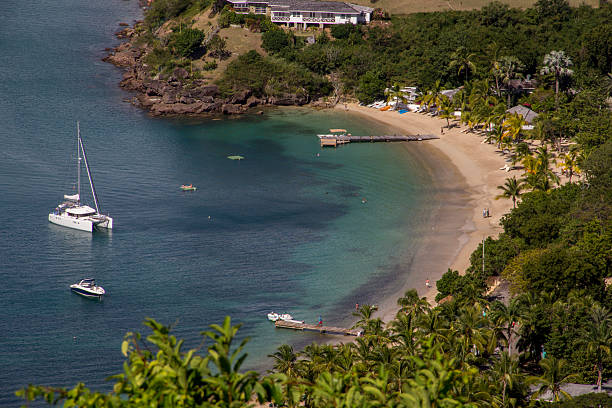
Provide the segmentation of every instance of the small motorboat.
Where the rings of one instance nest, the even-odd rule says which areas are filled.
[[[197,189],[196,187],[191,184],[187,185],[181,185],[180,189],[183,191],[196,191]]]
[[[286,313],[284,314],[280,314],[273,312],[267,314],[268,319],[275,322],[278,320],[289,321],[296,322],[291,315]]]
[[[105,291],[103,287],[95,285],[95,279],[86,278],[88,279],[81,279],[78,283],[70,285],[70,290],[82,296],[90,298],[96,298],[101,299],[102,296],[105,295]]]

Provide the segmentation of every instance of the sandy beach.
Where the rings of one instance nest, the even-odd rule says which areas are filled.
[[[433,304],[436,293],[435,283],[449,267],[463,273],[469,265],[469,256],[486,236],[496,237],[502,230],[499,224],[500,218],[512,208],[512,201],[506,199],[494,200],[501,191],[496,187],[504,184],[506,178],[521,175],[519,170],[499,170],[506,164],[505,159],[493,144],[482,143],[483,137],[473,133],[461,133],[466,128],[461,126],[440,130],[446,124],[446,120],[411,112],[401,114],[390,111],[385,112],[355,104],[337,106],[382,123],[409,135],[430,134],[438,136],[437,140],[418,142],[419,147],[398,142],[398,148],[418,150],[426,156],[423,161],[430,171],[439,191],[439,203],[432,216],[432,231],[425,236],[419,251],[408,268],[410,272],[403,287],[396,297],[386,299],[379,304],[383,320],[389,321],[397,311],[396,300],[406,290],[414,287]],[[489,217],[483,217],[483,208],[489,208]],[[424,284],[428,278],[431,284],[430,290]]]

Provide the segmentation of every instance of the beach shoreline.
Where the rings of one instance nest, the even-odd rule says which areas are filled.
[[[355,104],[347,104],[336,107],[382,123],[410,135],[429,134],[439,136],[437,140],[409,143],[398,143],[398,148],[416,150],[423,159],[423,164],[436,182],[436,207],[431,215],[431,231],[424,232],[419,248],[409,265],[401,265],[409,271],[395,294],[380,301],[378,313],[384,321],[392,320],[398,309],[397,300],[407,290],[414,288],[434,306],[437,292],[435,283],[450,268],[463,274],[470,264],[470,256],[482,240],[488,236],[497,237],[502,230],[499,221],[512,207],[512,200],[494,200],[499,193],[497,186],[504,184],[506,178],[520,175],[517,170],[500,170],[506,163],[494,144],[483,143],[483,137],[470,133],[463,133],[464,126],[456,126],[450,129],[445,128],[446,121],[426,115],[409,112],[401,115],[392,111],[385,112]],[[483,217],[483,211],[487,207],[490,217]],[[430,288],[426,288],[426,280],[430,281]]]

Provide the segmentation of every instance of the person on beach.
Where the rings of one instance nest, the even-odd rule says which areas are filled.
[[[426,287],[429,288],[431,287],[430,282],[430,281],[428,278],[425,282]]]
[[[355,305],[355,310],[359,310],[359,305],[357,302]]]
[[[323,322],[322,320],[322,316],[319,316],[318,322],[318,326],[322,326]]]
[[[489,208],[486,208],[486,216],[487,218],[490,217],[489,210]]]

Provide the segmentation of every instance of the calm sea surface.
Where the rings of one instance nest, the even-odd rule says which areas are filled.
[[[43,0],[36,2],[0,2],[0,221],[0,406],[19,405],[12,392],[29,383],[71,386],[80,381],[97,390],[109,390],[105,377],[122,371],[121,341],[126,331],[146,331],[141,322],[147,316],[175,326],[175,335],[186,339],[186,347],[196,347],[200,340],[199,332],[228,315],[243,325],[239,337],[250,336],[248,368],[264,370],[270,366],[266,356],[284,342],[299,347],[321,337],[274,329],[265,316],[268,311],[287,312],[312,323],[321,315],[326,324],[351,324],[354,303],[376,303],[395,290],[407,272],[399,266],[411,258],[429,218],[423,209],[434,193],[427,175],[406,152],[391,144],[368,144],[321,150],[315,135],[332,127],[347,128],[355,134],[384,132],[380,126],[340,112],[314,112],[304,109],[272,110],[265,115],[219,120],[153,119],[122,100],[130,96],[117,87],[122,72],[101,60],[105,48],[117,44],[113,34],[121,21],[130,22],[141,17],[136,1],[110,0],[102,2],[67,0]],[[46,216],[75,185],[75,121],[79,120],[103,211],[115,218],[113,233],[85,233],[49,224]],[[70,293],[68,286],[83,277],[95,277],[109,292],[102,302],[90,301]],[[193,193],[181,193],[178,188],[182,183],[194,183],[199,189]],[[235,153],[246,157],[240,162],[226,159]]]

